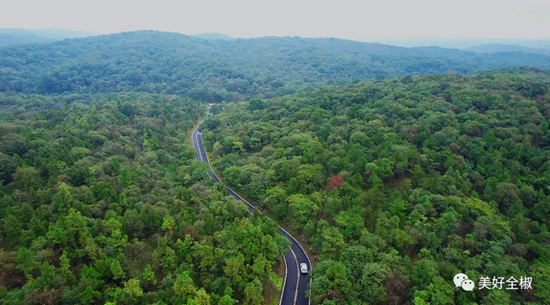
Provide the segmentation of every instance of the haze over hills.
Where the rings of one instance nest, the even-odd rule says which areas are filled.
[[[236,38],[224,34],[218,33],[201,33],[193,35],[194,37],[199,38],[211,40],[223,40],[232,41],[236,39]]]
[[[514,45],[537,49],[550,48],[550,39],[545,38],[537,39],[523,39],[519,38],[515,39],[511,38],[444,38],[389,38],[382,37],[378,38],[373,38],[360,40],[367,42],[376,42],[393,45],[407,47],[419,47],[438,46],[446,48],[450,48],[465,49],[482,45],[491,44]]]
[[[484,45],[480,45],[464,49],[470,51],[478,53],[489,53],[510,52],[514,52],[533,53],[537,54],[550,55],[550,48],[546,49],[536,49],[518,45],[496,44],[486,44]]]
[[[41,29],[33,30],[14,28],[0,28],[0,47],[22,44],[37,43],[44,43],[71,38],[79,38],[98,35],[96,33],[79,31],[58,29]]]
[[[10,47],[0,49],[0,91],[36,93],[138,91],[162,93],[184,94],[199,100],[211,101],[222,100],[231,101],[260,96],[271,97],[292,93],[304,87],[366,79],[394,77],[400,75],[432,73],[438,74],[452,72],[466,74],[481,70],[504,67],[523,66],[550,68],[550,56],[520,53],[478,54],[466,51],[438,48],[407,48],[330,38],[268,37],[230,41],[201,39],[176,33],[149,31],[137,31],[60,41],[52,43]]]

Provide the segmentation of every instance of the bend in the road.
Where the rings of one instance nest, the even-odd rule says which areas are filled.
[[[310,260],[305,251],[298,241],[289,233],[281,227],[279,227],[280,232],[285,236],[289,238],[291,242],[291,246],[288,252],[282,256],[285,262],[286,270],[285,278],[283,283],[282,294],[279,305],[309,305],[310,301],[306,294],[307,285],[312,282],[305,276],[301,276],[299,268],[299,262],[303,262],[307,264],[310,271],[312,266]],[[203,121],[207,119],[208,115],[201,121],[200,121],[192,133],[192,145],[198,154],[195,160],[207,162],[211,170],[210,177],[223,185],[233,197],[246,203],[251,214],[255,210],[263,214],[261,211],[257,210],[254,206],[241,196],[225,185],[216,174],[211,165],[202,141],[202,135],[198,130]]]

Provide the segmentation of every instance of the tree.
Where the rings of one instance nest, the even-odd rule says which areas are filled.
[[[145,269],[141,274],[140,277],[144,282],[148,282],[152,284],[152,285],[156,285],[157,283],[156,276],[155,278],[155,273],[151,267],[150,263],[149,265],[148,263]]]
[[[51,265],[47,262],[44,262],[40,268],[40,276],[32,283],[32,287],[36,289],[49,288],[53,279],[55,276],[56,270],[55,266]]]
[[[146,236],[154,232],[161,227],[163,221],[161,217],[157,211],[150,205],[146,204],[142,209],[140,213],[140,219],[143,225],[143,229]]]
[[[53,208],[57,210],[62,213],[68,213],[69,209],[72,207],[73,199],[68,186],[67,185],[63,183],[59,188],[59,192],[53,197],[52,202]]]
[[[325,227],[322,232],[322,240],[323,238],[322,247],[322,253],[325,259],[335,259],[338,255],[340,250],[344,248],[346,244],[343,236],[337,228],[333,227]]]
[[[118,105],[118,109],[119,109],[121,113],[128,117],[132,117],[136,115],[137,112],[135,107],[131,104],[123,103]]]
[[[224,295],[220,300],[218,303],[220,305],[232,305],[236,304],[236,300],[230,297],[232,296],[228,295]]]
[[[234,141],[233,144],[233,148],[232,150],[239,153],[243,153],[247,151],[244,148],[244,143],[239,141]]]
[[[182,272],[177,275],[176,280],[173,287],[174,289],[174,293],[179,296],[183,296],[192,297],[197,293],[197,290],[194,285],[193,281],[190,276],[188,272]]]
[[[530,268],[533,273],[533,278],[538,278],[543,280],[536,282],[538,283],[533,283],[533,288],[535,288],[535,296],[540,299],[544,302],[550,301],[550,290],[547,289],[550,288],[550,268],[547,264],[535,263]]]
[[[344,180],[344,177],[339,175],[333,175],[331,178],[328,189],[331,190],[339,188]]]
[[[519,190],[514,184],[510,183],[505,183],[501,182],[497,184],[497,185],[493,194],[493,198],[498,202],[500,207],[506,208],[519,199]]]
[[[264,109],[266,107],[266,103],[263,101],[259,99],[251,99],[249,103],[247,108],[251,111]]]
[[[296,194],[290,196],[286,199],[290,206],[292,210],[293,215],[295,215],[299,223],[304,224],[308,221],[306,220],[314,217],[319,208],[314,202],[308,199],[305,195],[300,194]]]
[[[20,247],[17,251],[16,255],[14,259],[17,263],[17,269],[22,270],[28,280],[33,277],[35,271],[40,267],[40,263],[35,260],[32,250],[24,247]]]
[[[364,221],[362,215],[362,210],[354,208],[347,211],[343,211],[338,214],[334,219],[335,223],[341,228],[344,236],[347,240],[358,237],[362,228],[364,228]]]
[[[202,162],[191,160],[188,166],[183,166],[178,169],[178,177],[184,186],[191,186],[197,183],[204,183],[210,180],[210,175],[209,177],[210,168],[206,162]]]
[[[280,217],[285,217],[287,213],[286,212],[286,200],[287,196],[286,191],[282,188],[277,186],[269,189],[266,191],[263,202],[269,209],[275,213]]]
[[[468,198],[464,203],[464,204],[468,209],[472,213],[478,216],[492,216],[495,212],[493,208],[487,203],[479,199],[475,198]]]
[[[436,274],[436,271],[431,261],[426,259],[421,259],[413,268],[411,278],[413,282],[420,287],[425,287],[430,284],[432,280]]]
[[[110,264],[110,269],[113,275],[113,279],[117,280],[118,279],[122,279],[125,277],[125,273],[122,268],[119,261],[115,258],[113,258]]]
[[[124,286],[124,292],[132,299],[143,296],[143,292],[140,286],[140,281],[136,279],[131,279],[125,283]]]
[[[207,88],[193,88],[188,91],[187,94],[191,99],[199,101],[209,102],[213,102],[214,100],[212,95],[208,90]]]
[[[550,218],[550,199],[549,197],[545,197],[534,205],[533,209],[533,213],[536,218],[544,222],[547,222]]]
[[[481,304],[486,305],[509,304],[511,303],[510,295],[504,291],[496,290],[491,290],[488,294],[483,300]]]
[[[81,304],[92,304],[96,301],[95,300],[101,297],[101,293],[97,291],[94,291],[93,287],[87,286],[84,291],[82,291],[79,295]]]
[[[305,164],[300,166],[298,169],[297,176],[296,176],[299,187],[307,191],[313,190],[320,185],[322,178],[321,171],[322,167],[319,164],[315,165]]]
[[[39,176],[38,172],[35,168],[31,167],[18,167],[14,175],[14,181],[19,188],[25,191],[30,191],[31,188],[37,189],[40,184]]]
[[[210,298],[203,287],[197,291],[197,294],[195,298],[197,302],[198,305],[210,305]]]
[[[4,180],[4,183],[8,183],[12,181],[12,176],[16,171],[18,164],[17,160],[14,158],[3,153],[0,153],[0,180]]]
[[[347,277],[347,269],[342,263],[331,260],[324,260],[316,266],[316,268],[312,270],[312,281],[311,288],[312,304],[323,304],[328,301],[332,301],[335,304],[344,304],[347,300],[347,296],[350,296],[352,286]]]
[[[223,267],[224,273],[227,276],[232,279],[233,283],[234,286],[238,285],[241,281],[245,266],[244,265],[244,256],[240,253],[236,256],[231,258],[225,259],[225,264],[227,265]]]
[[[363,269],[363,274],[361,279],[362,291],[363,299],[368,303],[375,303],[383,301],[386,297],[386,292],[384,288],[383,284],[387,276],[385,267],[377,263],[366,263]]]
[[[263,304],[264,300],[263,296],[262,295],[262,288],[260,283],[251,282],[247,284],[246,285],[244,291],[245,296],[244,303],[246,305],[258,305]]]
[[[162,226],[162,230],[169,231],[171,231],[174,226],[175,226],[175,222],[173,218],[171,216],[167,215],[166,217],[165,215]]]
[[[3,232],[4,238],[10,245],[15,246],[19,243],[19,241],[23,226],[22,222],[14,215],[10,213],[5,217],[3,225]]]

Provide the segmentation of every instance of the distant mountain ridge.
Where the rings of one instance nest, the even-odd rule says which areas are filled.
[[[21,44],[38,43],[46,43],[71,38],[79,38],[98,35],[96,33],[79,31],[56,29],[42,29],[32,30],[16,28],[0,28],[0,47],[5,46],[9,46]]]
[[[406,47],[418,47],[439,46],[445,48],[465,49],[478,46],[495,44],[508,45],[522,46],[535,49],[550,49],[550,38],[541,38],[537,39],[529,38],[483,38],[479,37],[461,38],[404,38],[400,39],[394,38],[388,38],[380,37],[382,38],[361,39],[360,41],[370,42],[375,41],[380,43]]]
[[[136,31],[59,41],[52,43],[7,47],[0,49],[0,91],[30,93],[103,92],[137,91],[186,95],[204,101],[232,101],[248,99],[254,97],[271,97],[289,94],[308,87],[342,83],[377,78],[387,78],[401,75],[440,74],[451,72],[465,74],[487,69],[524,66],[529,67],[550,68],[550,57],[538,54],[511,53],[480,54],[454,49],[432,48],[408,48],[332,38],[269,37],[231,40],[209,40],[176,33],[152,31]]]
[[[523,46],[518,45],[502,44],[483,44],[485,45],[480,45],[463,49],[464,50],[470,51],[478,53],[490,53],[513,52],[532,53],[535,54],[550,55],[550,49],[543,49],[531,48]]]
[[[210,40],[220,40],[233,41],[237,39],[235,38],[224,34],[218,33],[201,33],[193,35],[193,37],[205,39]]]

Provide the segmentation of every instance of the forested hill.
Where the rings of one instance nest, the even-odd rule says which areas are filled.
[[[0,304],[206,304],[219,305],[250,304],[276,304],[283,285],[284,263],[279,253],[288,248],[290,242],[279,233],[275,224],[262,217],[250,216],[245,204],[228,195],[222,187],[209,179],[207,163],[195,161],[195,152],[186,139],[196,121],[204,116],[205,108],[201,103],[177,96],[140,93],[90,96],[84,99],[75,93],[71,102],[66,96],[15,95],[0,93]]]
[[[156,93],[184,94],[197,100],[212,101],[232,101],[255,97],[272,97],[292,93],[304,87],[349,81],[412,74],[455,72],[465,74],[484,69],[513,66],[529,66],[550,68],[550,57],[536,54],[510,53],[493,55],[446,49],[422,48],[414,49],[329,38],[266,37],[254,39],[238,39],[234,41],[208,40],[172,33],[149,31],[138,31],[61,41],[49,44],[25,45],[0,49],[0,91],[26,93],[100,92],[141,91]]]
[[[259,205],[297,232],[313,247],[314,267],[312,271],[311,304],[483,304],[550,304],[550,191],[548,187],[550,180],[550,72],[527,69],[507,69],[507,73],[488,73],[480,75],[430,75],[365,82],[343,86],[332,86],[270,100],[253,99],[249,102],[229,105],[222,111],[216,106],[212,110],[216,115],[207,121],[202,133],[214,165],[237,190],[257,201]],[[481,289],[477,283],[480,277],[502,277],[506,280],[532,277],[532,289]],[[456,290],[451,279],[462,271],[477,284],[474,292]]]
[[[55,29],[47,29],[31,30],[16,28],[0,28],[0,47],[13,46],[13,45],[37,43],[46,43],[71,38],[78,38],[98,35],[94,33],[79,31]]]

